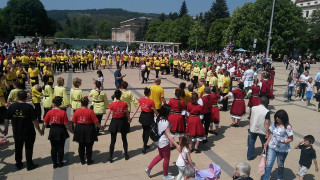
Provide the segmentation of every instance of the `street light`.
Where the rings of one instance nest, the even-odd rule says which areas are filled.
[[[268,41],[266,54],[266,58],[269,58],[270,45],[272,30],[273,18],[274,14],[275,0],[273,0],[272,13],[271,15],[270,26],[268,38]]]

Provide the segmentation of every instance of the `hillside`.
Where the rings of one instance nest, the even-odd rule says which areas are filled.
[[[68,18],[71,19],[75,17],[78,17],[82,15],[89,15],[94,18],[101,19],[103,19],[109,21],[113,24],[117,25],[118,24],[122,21],[133,18],[144,16],[151,18],[158,18],[160,14],[156,14],[148,13],[150,14],[145,13],[133,12],[121,9],[111,9],[106,8],[108,9],[97,9],[77,10],[48,10],[47,13],[49,17],[55,19],[59,22],[61,23],[65,22]]]

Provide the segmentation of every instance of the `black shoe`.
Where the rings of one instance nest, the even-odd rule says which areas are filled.
[[[21,162],[17,163],[15,165],[19,171],[20,170],[23,168],[23,163]]]
[[[202,143],[204,144],[208,142],[207,138],[206,140],[203,140]]]
[[[113,163],[113,159],[110,157],[109,156],[108,161],[111,163]]]
[[[255,159],[255,157],[254,157],[250,158],[247,159],[250,161]]]
[[[148,146],[143,147],[146,149],[149,149],[151,147],[147,145]]]
[[[85,160],[81,161],[80,159],[81,165],[84,165],[85,164]]]
[[[195,153],[201,153],[201,150],[197,149],[195,149]]]
[[[125,160],[129,160],[129,158],[130,158],[128,154],[125,154]]]
[[[64,163],[63,162],[59,162],[58,165],[59,169],[60,168],[64,166]]]
[[[190,153],[194,152],[194,149],[192,149],[191,148]]]
[[[143,148],[142,151],[143,154],[146,154],[146,148]]]
[[[56,163],[55,164],[54,162],[53,167],[55,170],[58,166],[58,164]]]
[[[94,160],[87,160],[87,165],[90,165],[94,163]]]
[[[213,130],[211,131],[212,130],[207,131],[211,134],[214,134],[214,131]]]
[[[216,132],[213,132],[214,135],[218,135],[220,133]]]
[[[169,149],[172,150],[176,149],[175,148],[175,146],[173,146]]]
[[[27,166],[27,171],[29,171],[35,169],[40,165],[37,164],[32,164]]]

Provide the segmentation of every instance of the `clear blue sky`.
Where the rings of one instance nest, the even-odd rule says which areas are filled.
[[[61,10],[66,9],[70,10],[91,9],[114,8],[120,8],[135,12],[156,13],[162,13],[162,12],[167,14],[171,12],[179,12],[180,7],[183,0],[41,0],[47,10]],[[189,12],[189,14],[194,16],[201,12],[205,12],[210,9],[212,2],[215,0],[186,0]],[[246,2],[253,2],[256,0],[227,0],[228,7],[231,14],[236,7],[241,6]],[[0,8],[5,7],[8,0],[0,0]]]

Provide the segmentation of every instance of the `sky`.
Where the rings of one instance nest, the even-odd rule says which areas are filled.
[[[163,13],[168,14],[171,12],[179,12],[181,5],[183,0],[40,0],[44,5],[46,10],[62,10],[66,9],[71,10],[94,9],[111,8],[121,8],[127,10],[136,12],[153,13]],[[205,12],[210,9],[211,5],[214,0],[186,0],[188,9],[190,15],[195,16],[201,12]],[[256,0],[227,0],[227,3],[230,13],[232,13],[234,9],[242,5],[247,2],[253,2]],[[0,8],[4,8],[9,0],[0,0]]]

